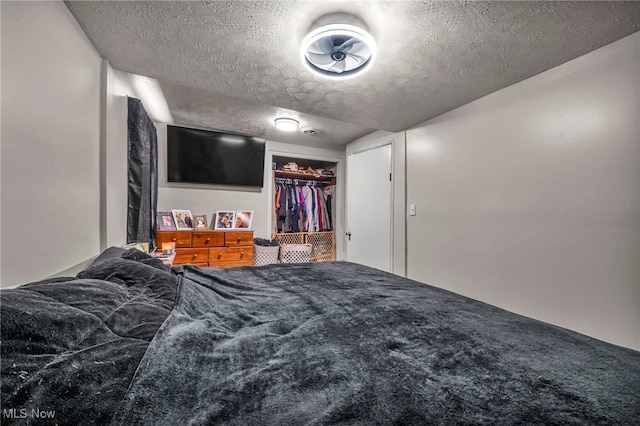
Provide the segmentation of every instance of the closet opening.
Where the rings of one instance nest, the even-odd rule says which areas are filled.
[[[282,244],[311,244],[310,262],[332,261],[336,259],[336,240],[335,235],[337,216],[336,177],[338,163],[325,161],[274,155],[272,159],[273,188],[272,211],[272,238],[277,240]]]

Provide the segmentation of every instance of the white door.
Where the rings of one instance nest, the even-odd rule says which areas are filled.
[[[346,204],[347,212],[346,235],[346,260],[391,272],[392,202],[391,167],[391,144],[350,155],[347,159],[347,191]]]

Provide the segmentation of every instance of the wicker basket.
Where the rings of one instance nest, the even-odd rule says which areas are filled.
[[[335,240],[333,231],[323,231],[319,232],[280,233],[273,233],[271,237],[282,245],[293,244],[311,244],[312,248],[309,259],[309,262],[326,262],[335,260]]]
[[[309,262],[312,249],[312,244],[283,244],[280,248],[280,259],[281,263],[302,263]]]
[[[254,244],[254,266],[261,266],[271,264],[275,264],[279,262],[279,256],[280,246],[262,246]]]

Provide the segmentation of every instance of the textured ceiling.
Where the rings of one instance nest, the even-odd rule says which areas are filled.
[[[174,123],[260,136],[272,140],[321,146],[344,144],[376,130],[400,131],[483,96],[556,66],[640,30],[640,2],[579,1],[561,2],[297,1],[204,1],[149,2],[135,1],[69,1],[65,3],[100,54],[108,60],[114,69],[157,79],[168,102]],[[357,16],[367,24],[378,45],[378,57],[373,67],[361,76],[343,81],[326,80],[308,73],[300,61],[298,46],[316,19],[333,12],[346,12]],[[273,118],[283,115],[296,117],[303,127],[313,127],[318,133],[314,136],[283,133],[272,128]]]

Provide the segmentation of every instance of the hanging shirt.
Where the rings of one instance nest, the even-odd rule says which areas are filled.
[[[277,212],[277,228],[278,232],[284,232],[285,227],[285,223],[287,215],[287,210],[286,191],[284,185],[280,184],[277,194],[278,196],[278,203],[279,201]]]
[[[303,186],[302,191],[304,197],[304,201],[306,214],[304,230],[307,232],[313,231],[313,220],[314,216],[313,211],[313,198],[312,189],[308,186]]]
[[[332,195],[330,194],[326,194],[326,206],[328,214],[328,230],[332,230],[333,219],[332,216]]]

